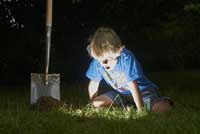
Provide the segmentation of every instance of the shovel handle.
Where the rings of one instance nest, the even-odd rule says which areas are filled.
[[[53,0],[47,0],[46,7],[47,5],[46,10],[46,16],[47,14],[46,21],[46,53],[45,64],[46,62],[45,67],[45,83],[47,86],[48,82],[48,75],[49,67],[50,53],[51,39],[52,23],[52,12],[53,4]]]
[[[52,26],[52,14],[53,4],[53,0],[47,0],[46,7],[47,5],[46,10],[46,16],[47,14],[46,18],[47,16],[46,21],[46,26]]]

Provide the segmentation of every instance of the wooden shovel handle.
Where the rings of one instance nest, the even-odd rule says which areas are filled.
[[[45,62],[46,60],[45,69],[45,79],[44,77],[45,81],[46,86],[48,83],[48,75],[49,67],[50,53],[51,39],[52,23],[52,12],[53,4],[53,0],[47,0],[46,7],[47,5],[46,10],[46,55]]]
[[[46,21],[46,26],[52,26],[52,12],[53,4],[53,0],[47,0],[47,4],[46,7],[47,5],[46,10],[46,16],[47,14],[46,18],[47,16]]]

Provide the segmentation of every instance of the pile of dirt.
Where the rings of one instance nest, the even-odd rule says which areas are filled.
[[[61,101],[54,98],[50,96],[43,96],[39,98],[36,103],[31,106],[31,109],[42,112],[48,112],[53,110],[54,109],[58,109],[58,108],[63,106],[64,104],[65,103]]]

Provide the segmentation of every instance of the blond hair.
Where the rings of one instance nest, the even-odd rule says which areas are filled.
[[[109,28],[99,27],[101,28],[98,28],[93,36],[90,41],[91,41],[90,46],[90,50],[91,48],[92,53],[95,57],[99,57],[103,55],[104,53],[109,51],[113,53],[115,53],[119,51],[123,46],[122,47],[122,43],[119,37],[115,32],[113,29]]]

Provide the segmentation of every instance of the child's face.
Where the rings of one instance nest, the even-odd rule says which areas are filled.
[[[118,57],[120,56],[120,53],[117,53],[108,52],[104,53],[102,56],[98,57],[95,57],[95,59],[97,59],[104,68],[108,71],[109,71],[113,70],[116,65],[118,61]]]

